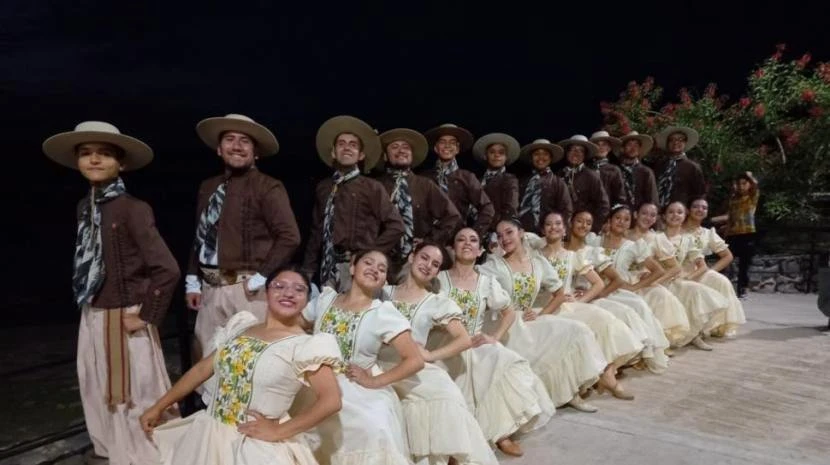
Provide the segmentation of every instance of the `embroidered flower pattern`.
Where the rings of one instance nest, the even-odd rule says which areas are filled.
[[[534,274],[519,273],[514,276],[513,283],[513,303],[518,306],[518,310],[523,311],[527,310],[531,308],[535,297],[536,281]]]
[[[475,292],[468,290],[464,290],[453,287],[449,293],[449,298],[453,300],[462,310],[464,317],[468,333],[474,334],[477,326],[478,320],[479,304],[477,295]]]
[[[393,301],[393,303],[396,308],[406,319],[411,321],[414,312],[418,305],[417,303],[409,303],[401,301]]]
[[[213,404],[213,416],[222,422],[231,425],[235,425],[247,421],[245,412],[252,398],[254,368],[260,354],[267,348],[269,344],[258,339],[245,336],[239,336],[223,346],[219,351],[217,355],[216,369],[218,376],[217,390]]]
[[[568,274],[568,260],[564,258],[554,257],[548,257],[548,260],[554,269],[557,273],[560,280],[564,281]]]
[[[343,361],[339,366],[335,366],[335,371],[341,373],[345,371],[345,367],[352,357],[357,327],[365,312],[358,313],[347,311],[334,307],[329,307],[321,318],[320,331],[334,335],[336,339],[341,352]]]

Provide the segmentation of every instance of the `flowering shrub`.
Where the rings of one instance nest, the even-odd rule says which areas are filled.
[[[666,125],[683,125],[695,128],[701,134],[700,144],[688,154],[700,163],[710,184],[710,200],[715,207],[728,196],[729,182],[736,174],[750,170],[761,180],[762,198],[761,216],[766,219],[791,223],[810,223],[818,221],[816,210],[811,203],[809,194],[830,191],[830,63],[819,63],[811,67],[810,53],[790,61],[782,61],[785,45],[776,46],[776,52],[750,74],[745,95],[730,104],[727,96],[718,94],[717,86],[711,82],[700,96],[685,88],[680,90],[675,101],[660,104],[664,91],[649,77],[642,83],[631,81],[615,103],[602,102],[601,108],[606,130],[616,135],[623,135],[633,129],[644,133],[655,134]],[[659,150],[655,150],[649,158],[660,156]]]

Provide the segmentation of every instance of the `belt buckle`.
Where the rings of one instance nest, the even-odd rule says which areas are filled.
[[[222,278],[225,282],[227,284],[231,285],[236,284],[237,272],[238,271],[232,270],[223,270],[222,273]]]

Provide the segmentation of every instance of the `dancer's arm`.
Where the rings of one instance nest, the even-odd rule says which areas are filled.
[[[140,418],[140,423],[143,430],[148,433],[158,424],[159,419],[164,411],[172,405],[185,397],[206,381],[213,373],[213,361],[215,352],[204,358],[191,368],[177,381],[173,387],[152,406],[143,413]]]

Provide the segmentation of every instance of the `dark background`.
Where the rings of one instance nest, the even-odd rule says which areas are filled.
[[[71,304],[71,260],[75,237],[74,206],[88,188],[79,174],[49,161],[40,150],[43,139],[90,119],[108,121],[152,146],[157,156],[148,168],[123,176],[130,192],[153,205],[159,228],[182,265],[194,234],[195,196],[199,181],[220,171],[219,157],[200,143],[193,127],[201,119],[233,112],[249,115],[273,130],[282,144],[279,156],[259,162],[261,169],[286,183],[301,230],[307,232],[314,183],[329,173],[314,152],[314,134],[323,120],[338,114],[357,115],[382,131],[402,125],[423,131],[444,122],[455,122],[479,136],[496,130],[511,133],[523,144],[541,136],[556,141],[576,133],[589,134],[600,127],[599,101],[615,99],[628,81],[653,76],[672,98],[683,85],[701,90],[712,80],[734,98],[740,97],[748,73],[783,41],[794,56],[810,50],[818,61],[830,59],[825,2],[620,2],[581,2],[405,3],[239,2],[225,3],[5,0],[0,7],[0,119],[6,163],[3,172],[3,325],[72,322],[79,316]],[[481,169],[464,159],[462,167]]]

